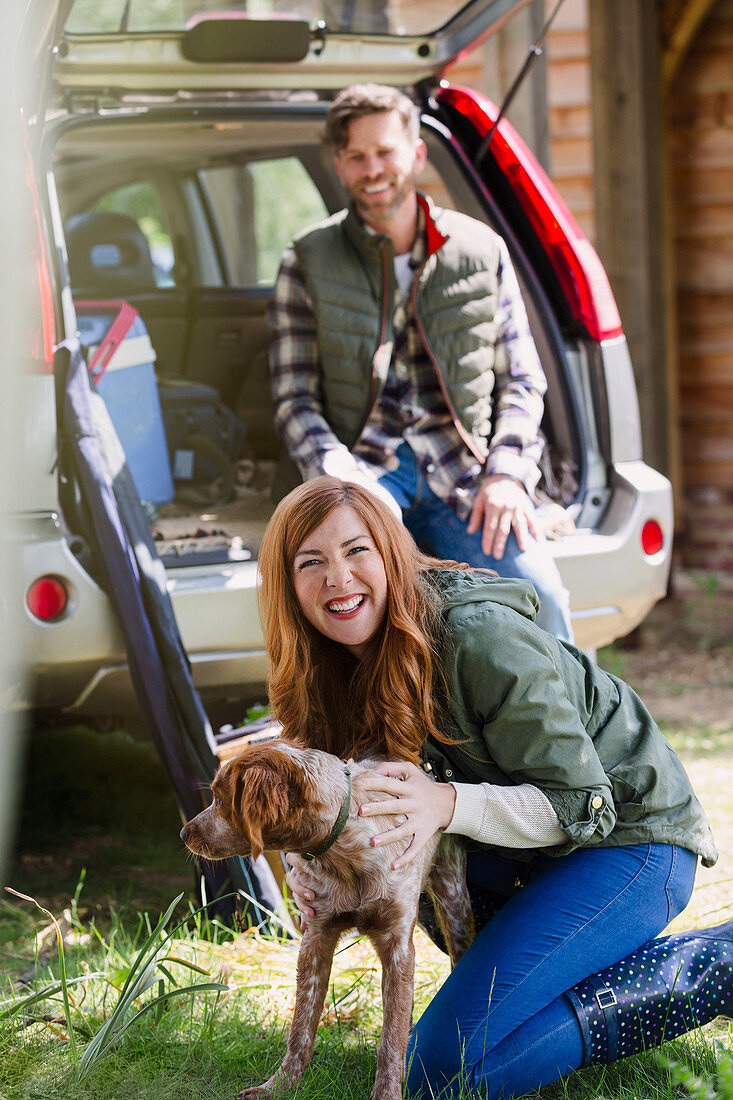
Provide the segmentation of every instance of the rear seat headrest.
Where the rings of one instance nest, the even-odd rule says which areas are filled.
[[[95,212],[76,215],[66,223],[65,231],[72,287],[74,294],[95,295],[102,297],[122,297],[155,289],[156,285],[154,266],[147,239],[132,217],[110,212]]]

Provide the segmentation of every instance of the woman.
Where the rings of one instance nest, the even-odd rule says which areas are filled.
[[[363,788],[385,796],[378,811],[408,818],[372,841],[376,844],[404,840],[405,850],[394,866],[406,865],[438,828],[464,835],[469,850],[467,877],[480,931],[414,1029],[408,1052],[408,1088],[432,1096],[461,1079],[489,1097],[522,1095],[592,1061],[608,1061],[650,1046],[733,1009],[733,925],[652,941],[690,899],[697,859],[711,866],[717,857],[709,826],[678,759],[630,688],[533,624],[537,603],[532,586],[425,557],[387,507],[365,489],[331,478],[317,478],[299,487],[280,503],[266,531],[259,557],[273,709],[288,736],[344,757],[369,753],[390,758],[360,781]],[[291,854],[288,881],[305,921],[318,905],[303,861]]]

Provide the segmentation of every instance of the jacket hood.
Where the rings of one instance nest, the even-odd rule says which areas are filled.
[[[539,609],[539,601],[535,590],[531,582],[518,579],[509,579],[482,573],[456,569],[430,570],[430,581],[441,595],[444,611],[474,603],[491,602],[504,605],[533,621]]]

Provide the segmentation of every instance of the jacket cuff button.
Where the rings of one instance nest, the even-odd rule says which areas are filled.
[[[592,808],[598,810],[603,806],[604,802],[603,797],[596,795],[592,800],[591,804]]]

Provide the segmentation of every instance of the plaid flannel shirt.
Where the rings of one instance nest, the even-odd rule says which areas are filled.
[[[515,478],[532,495],[539,479],[538,462],[543,448],[539,432],[546,381],[529,328],[525,307],[506,245],[501,240],[498,277],[500,290],[496,316],[498,339],[504,353],[496,358],[493,423],[487,461],[482,467],[460,437],[443,398],[435,370],[420,338],[409,293],[396,292],[393,318],[394,344],[386,378],[361,434],[351,452],[336,437],[323,416],[316,318],[294,250],[286,249],[267,315],[272,334],[270,366],[276,428],[305,480],[326,472],[345,477],[356,471],[372,480],[398,465],[396,450],[407,439],[436,495],[454,509],[459,518],[468,519],[479,483],[485,475],[504,474]],[[424,262],[427,246],[424,216],[421,209],[418,229],[409,264],[415,270]]]

